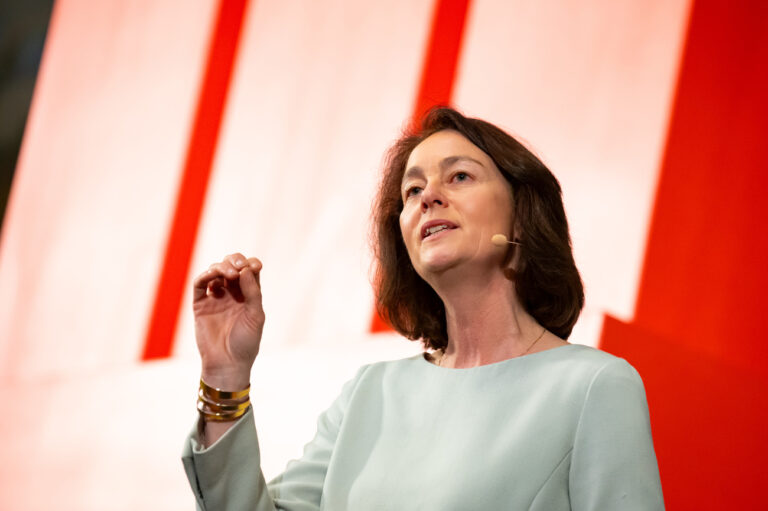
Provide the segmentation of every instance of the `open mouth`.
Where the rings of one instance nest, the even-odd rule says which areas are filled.
[[[422,227],[422,239],[425,239],[438,233],[447,230],[455,229],[457,226],[449,222],[431,222]]]

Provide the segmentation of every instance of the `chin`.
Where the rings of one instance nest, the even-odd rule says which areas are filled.
[[[426,260],[422,260],[418,272],[424,279],[429,274],[440,274],[458,266],[460,262],[457,258],[444,256],[446,257],[434,257]]]

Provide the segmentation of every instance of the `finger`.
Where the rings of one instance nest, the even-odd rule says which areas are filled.
[[[218,277],[208,282],[207,289],[208,293],[216,296],[220,296],[224,291],[227,286],[227,281],[222,277]]]
[[[193,302],[206,296],[211,296],[208,286],[208,283],[216,279],[222,279],[226,278],[233,279],[237,279],[239,275],[232,265],[228,263],[219,262],[211,264],[207,270],[197,276],[193,282]],[[219,283],[216,288],[223,284]],[[218,292],[214,295],[219,296]]]
[[[212,285],[207,288],[206,293],[207,297],[218,298],[223,298],[226,294],[226,285]]]
[[[240,273],[240,288],[245,299],[249,305],[261,304],[261,287],[258,278],[259,274],[255,272],[249,267],[242,269]]]
[[[257,272],[261,270],[263,265],[261,261],[257,258],[255,257],[251,257],[246,260],[247,264],[253,271]]]
[[[207,279],[210,280],[217,278],[227,278],[227,270],[228,266],[224,265],[220,262],[210,264],[209,269],[200,276],[206,276],[207,273]]]
[[[193,296],[194,300],[200,299],[207,294],[209,283],[218,278],[222,277],[219,271],[211,268],[196,276],[193,282]]]
[[[225,287],[221,290],[228,292],[235,301],[241,303],[246,300],[243,294],[241,287],[240,278],[239,272],[237,278],[233,279],[229,279],[225,281]]]
[[[228,280],[235,280],[239,278],[239,271],[231,263],[226,260],[211,265],[210,269],[215,272],[217,276],[225,277]]]
[[[247,259],[248,266],[254,273],[257,284],[261,285],[260,284],[260,272],[263,266],[262,262],[257,258],[253,257]]]
[[[205,288],[208,282],[214,278],[215,276],[210,268],[209,268],[195,277],[193,281],[193,288]]]
[[[245,257],[240,253],[236,253],[228,255],[224,259],[224,261],[230,263],[233,267],[239,271],[247,265],[247,261]]]

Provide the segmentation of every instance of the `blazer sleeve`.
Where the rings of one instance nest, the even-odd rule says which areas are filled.
[[[569,478],[569,490],[572,509],[576,511],[592,511],[612,509],[620,509],[626,511],[647,511],[664,510],[664,505],[659,472],[652,439],[648,407],[643,383],[637,371],[623,359],[618,358],[603,366],[594,376],[587,393],[575,435]]]
[[[290,462],[283,473],[267,484],[260,467],[260,452],[252,409],[248,410],[238,422],[211,446],[205,449],[198,440],[197,423],[186,439],[182,455],[182,460],[188,480],[195,496],[198,511],[315,511],[320,509],[323,488],[326,472],[349,400],[367,366],[359,370],[356,377],[345,384],[340,395],[327,410],[320,415],[316,435],[305,447],[301,458]]]

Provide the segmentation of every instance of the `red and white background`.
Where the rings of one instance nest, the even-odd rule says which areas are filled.
[[[518,136],[547,163],[562,183],[576,259],[586,285],[587,305],[570,341],[596,346],[628,359],[644,377],[665,498],[669,509],[759,509],[766,475],[768,404],[766,313],[768,282],[768,176],[766,172],[768,120],[768,9],[763,1],[669,0],[645,1],[391,0],[386,2],[250,0],[105,2],[58,0],[54,10],[0,243],[0,510],[191,509],[194,505],[179,458],[183,438],[192,426],[199,365],[192,328],[190,281],[209,264],[234,251],[262,258],[266,322],[262,350],[252,374],[252,394],[267,478],[275,476],[313,434],[316,416],[362,363],[415,354],[420,347],[387,331],[373,315],[368,219],[383,153],[407,122],[434,103],[450,103],[469,115],[484,118]]]

